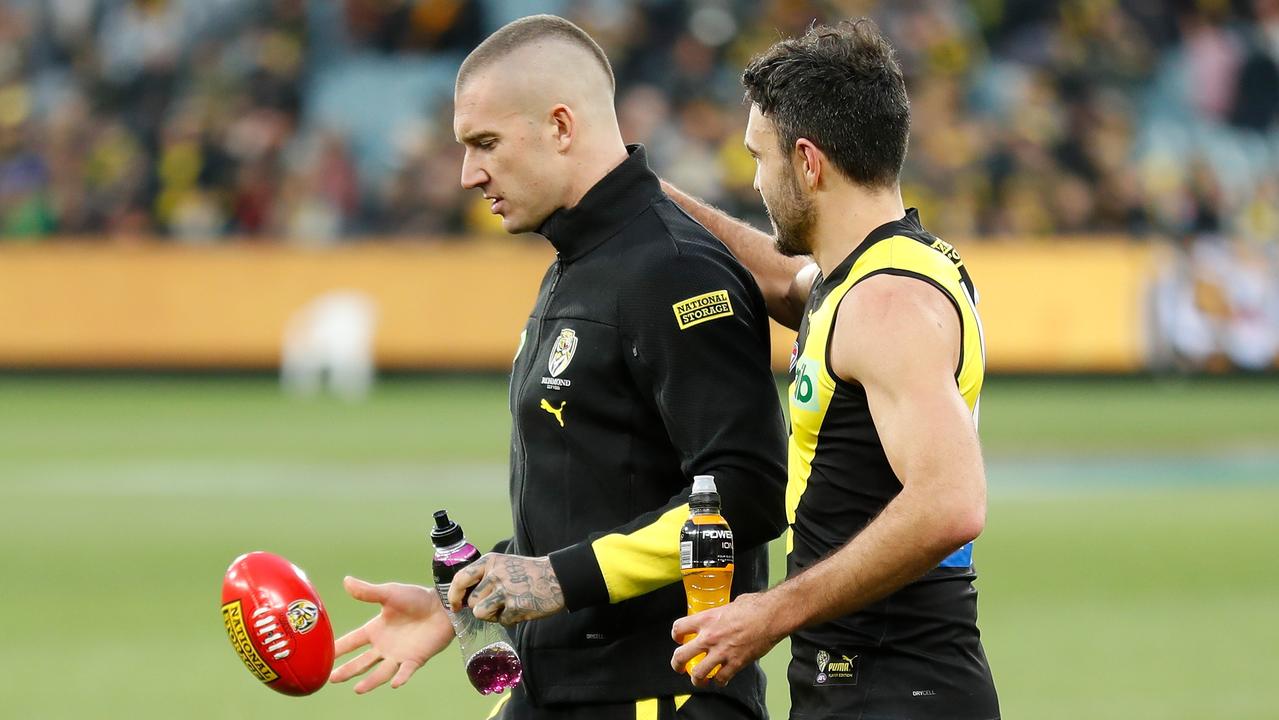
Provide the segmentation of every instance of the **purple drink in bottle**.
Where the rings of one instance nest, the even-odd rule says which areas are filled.
[[[449,607],[447,596],[451,582],[458,571],[479,559],[481,555],[477,548],[466,540],[461,527],[449,519],[446,511],[441,510],[434,513],[435,526],[432,530],[431,537],[435,550],[432,566],[435,585],[441,601],[458,638],[468,678],[473,686],[482,694],[499,693],[518,685],[522,677],[522,664],[500,625],[477,620],[468,606],[455,613]]]
[[[499,641],[482,648],[471,656],[466,665],[468,678],[474,687],[483,694],[500,693],[518,685],[522,678],[522,666],[519,658],[510,644],[504,641]]]

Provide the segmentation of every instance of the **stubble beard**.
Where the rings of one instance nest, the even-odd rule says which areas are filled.
[[[798,183],[792,174],[785,174],[785,180],[779,185],[783,188],[773,204],[765,201],[765,207],[774,228],[775,247],[779,253],[788,257],[812,255],[811,237],[816,218],[816,214],[812,202],[801,193]]]

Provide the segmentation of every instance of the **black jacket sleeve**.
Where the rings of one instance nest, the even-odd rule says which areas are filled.
[[[751,277],[725,252],[697,246],[651,260],[646,267],[629,269],[618,296],[620,321],[633,380],[652,396],[680,462],[684,490],[660,507],[623,525],[549,555],[570,610],[635,597],[680,579],[678,532],[689,514],[688,499],[693,474],[713,474],[722,499],[722,513],[732,528],[738,549],[747,549],[770,541],[785,527],[784,500],[786,478],[784,421],[770,364],[769,330],[764,302]]]

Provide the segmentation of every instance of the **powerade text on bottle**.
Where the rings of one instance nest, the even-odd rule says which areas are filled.
[[[449,519],[445,510],[434,512],[435,527],[431,530],[431,538],[435,549],[432,567],[436,590],[457,636],[469,681],[482,694],[499,693],[518,685],[522,677],[522,664],[514,649],[506,640],[501,625],[476,620],[470,608],[465,606],[455,614],[450,608],[447,597],[452,580],[458,571],[479,559],[481,555],[474,545],[467,541],[460,526]]]
[[[694,480],[690,502],[690,516],[681,530],[680,539],[681,568],[687,599],[688,615],[725,605],[729,602],[734,566],[734,550],[732,530],[720,513],[720,498],[711,475],[697,475]],[[688,673],[706,656],[702,653],[689,660],[684,667]],[[690,634],[681,640],[686,643],[696,636]],[[707,677],[714,677],[718,669],[718,665]]]

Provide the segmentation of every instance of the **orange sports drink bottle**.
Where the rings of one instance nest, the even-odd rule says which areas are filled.
[[[712,475],[697,475],[694,480],[690,502],[690,515],[680,532],[680,559],[689,615],[729,604],[734,566],[734,550],[732,530],[720,513],[720,499]],[[705,656],[704,652],[686,662],[684,670],[689,673]],[[690,633],[681,640],[685,644],[697,636]],[[707,677],[714,677],[718,670],[717,665]]]

